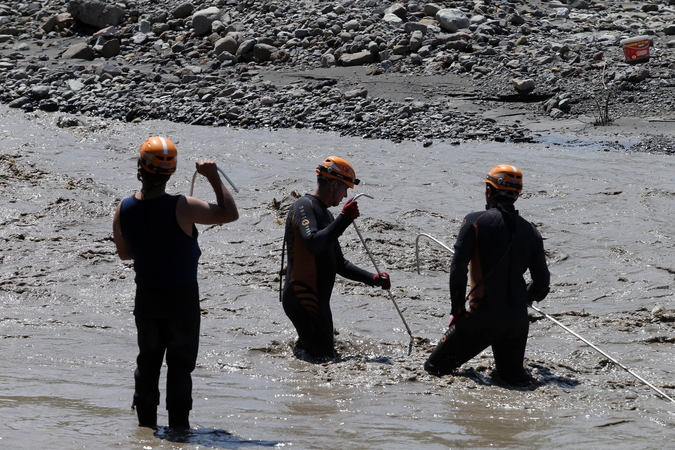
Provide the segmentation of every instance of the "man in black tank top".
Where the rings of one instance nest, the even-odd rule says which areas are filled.
[[[528,304],[542,300],[548,294],[550,277],[545,257],[542,237],[535,227],[519,215],[514,205],[522,190],[522,172],[514,166],[498,165],[486,176],[486,210],[468,214],[462,223],[456,243],[450,271],[450,287],[452,314],[449,327],[424,365],[426,371],[440,376],[453,371],[491,345],[498,374],[507,383],[516,385],[529,382],[530,377],[523,367],[524,356],[529,329]],[[523,276],[529,268],[532,281],[527,285]],[[470,275],[470,292],[466,296],[467,275]]]
[[[282,293],[283,309],[298,332],[298,346],[312,357],[335,357],[334,340],[334,330],[330,305],[330,300],[336,274],[355,281],[389,290],[390,284],[388,274],[371,273],[353,264],[343,256],[338,239],[346,229],[359,215],[357,202],[349,200],[335,219],[327,207],[338,206],[347,195],[347,189],[359,183],[352,166],[341,157],[330,156],[317,169],[317,189],[311,194],[306,194],[293,204],[287,218],[284,237],[288,256],[286,275]]]
[[[220,179],[215,161],[205,160],[196,163],[197,171],[208,179],[216,195],[217,204],[210,204],[196,198],[179,195],[172,196],[165,192],[167,182],[176,169],[177,148],[172,141],[162,137],[151,137],[142,144],[139,152],[137,177],[142,183],[141,190],[118,204],[113,221],[113,236],[120,259],[134,261],[136,291],[134,313],[137,330],[139,351],[135,379],[133,406],[136,410],[140,426],[157,428],[157,406],[160,400],[159,386],[160,370],[166,352],[167,374],[166,408],[169,415],[169,426],[175,429],[189,429],[189,413],[192,408],[192,385],[191,374],[196,365],[200,323],[199,293],[197,279],[197,266],[201,252],[198,245],[196,224],[219,224],[235,221],[238,217],[237,207],[231,195]]]

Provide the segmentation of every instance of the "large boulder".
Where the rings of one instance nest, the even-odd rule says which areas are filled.
[[[125,11],[120,7],[98,0],[70,0],[68,7],[68,13],[78,22],[98,28],[103,28],[110,25],[118,25],[125,18]]]
[[[215,7],[211,7],[195,12],[192,17],[192,25],[195,35],[200,36],[211,33],[211,26],[214,21],[221,21],[223,14],[219,8]]]
[[[436,19],[444,30],[451,32],[455,32],[461,29],[469,28],[470,24],[469,18],[459,9],[448,8],[439,10],[436,14]]]

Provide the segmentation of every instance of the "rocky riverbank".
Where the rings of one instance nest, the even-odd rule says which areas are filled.
[[[191,124],[250,128],[309,128],[368,138],[420,141],[426,147],[441,139],[458,142],[475,139],[514,142],[530,141],[551,130],[611,137],[638,133],[631,150],[675,152],[670,124],[675,118],[675,0],[639,2],[572,0],[499,0],[392,3],[372,0],[318,1],[190,0],[125,0],[115,3],[96,0],[53,0],[0,4],[0,101],[16,108],[76,114],[59,116],[61,126],[76,126],[92,115],[130,122],[158,118]],[[648,37],[650,57],[627,64],[620,41],[639,36]],[[642,119],[640,129],[610,126],[621,120]]]

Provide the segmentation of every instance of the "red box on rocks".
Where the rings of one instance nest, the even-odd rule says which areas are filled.
[[[649,59],[650,55],[650,46],[649,36],[640,36],[621,40],[620,43],[624,51],[625,61],[629,63],[636,62],[641,62]]]

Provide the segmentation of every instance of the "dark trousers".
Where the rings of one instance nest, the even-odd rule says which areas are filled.
[[[283,291],[283,307],[286,314],[294,325],[298,334],[300,346],[312,357],[327,357],[332,358],[336,356],[334,346],[334,333],[332,315],[329,302],[313,302],[313,304],[304,304],[298,299],[289,282],[285,287]]]
[[[135,373],[135,381],[134,404],[141,407],[146,406],[153,407],[159,404],[160,397],[159,386],[160,370],[166,353],[167,372],[166,403],[166,410],[190,410],[192,406],[192,385],[191,374],[196,365],[199,342],[200,316],[198,287],[196,283],[188,287],[168,288],[154,288],[137,286],[136,307],[134,312],[138,335],[138,343],[139,351]]]
[[[428,358],[428,363],[425,367],[441,374],[447,374],[458,368],[491,345],[497,371],[502,379],[508,383],[515,384],[523,380],[524,372],[523,363],[529,328],[529,323],[526,311],[524,317],[507,316],[486,312],[476,311],[450,326]]]

